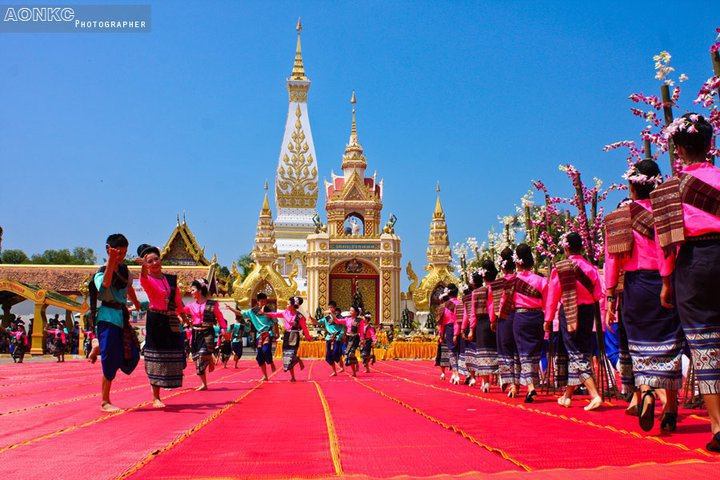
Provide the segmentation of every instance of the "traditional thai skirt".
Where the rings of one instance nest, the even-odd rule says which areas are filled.
[[[192,358],[196,364],[196,371],[197,375],[203,375],[212,360],[212,355],[214,352],[214,329],[212,325],[209,326],[203,325],[199,327],[195,326],[192,330],[191,349]]]
[[[232,351],[231,344],[230,340],[224,339],[220,346],[220,351],[221,361],[223,362],[227,362],[232,354]]]
[[[154,310],[149,310],[147,315],[145,345],[143,349],[145,368],[149,381],[151,385],[166,388],[177,388],[182,386],[183,372],[186,366],[186,357],[184,347],[184,333],[180,328],[179,320],[173,312],[162,312]]]
[[[25,345],[21,341],[17,341],[13,339],[10,346],[12,347],[11,350],[12,357],[14,361],[18,360],[22,360],[24,358],[25,350]]]
[[[49,342],[50,347],[50,353],[54,356],[59,357],[65,353],[65,345],[60,337],[58,335]]]
[[[677,260],[675,272],[675,292],[678,311],[691,353],[696,381],[701,394],[720,394],[720,240],[711,239],[699,241],[692,239],[681,247]]]
[[[592,363],[592,358],[594,351],[593,335],[594,335],[593,329],[595,313],[595,305],[579,305],[575,332],[570,333],[567,328],[567,320],[563,306],[560,310],[559,321],[559,326],[563,342],[567,352],[569,360],[568,377],[567,385],[572,386],[580,385],[593,376]]]
[[[516,344],[513,332],[513,322],[514,312],[506,319],[498,319],[497,324],[496,333],[498,357],[498,363],[500,379],[500,385],[514,385],[519,383],[520,375],[520,361]]]
[[[242,341],[237,341],[235,342],[231,342],[231,346],[232,352],[236,357],[241,358],[243,354],[243,346]]]
[[[628,341],[629,351],[632,361],[636,386],[645,385],[656,388],[679,389],[682,382],[681,361],[684,339],[679,318],[676,310],[663,308],[660,303],[660,293],[662,282],[660,275],[657,271],[640,270],[625,273],[622,309],[622,317]]]
[[[518,309],[515,313],[513,319],[513,333],[517,347],[518,354],[520,359],[520,384],[525,385],[532,384],[536,386],[539,385],[539,367],[543,345],[544,333],[544,316],[542,310],[538,310]]]
[[[358,360],[356,356],[356,352],[359,347],[360,341],[360,336],[357,334],[351,334],[347,336],[347,343],[345,355],[345,365],[354,365],[358,364]]]
[[[284,332],[282,345],[283,359],[283,370],[287,371],[294,367],[299,362],[299,358],[297,354],[300,344],[300,332],[297,330],[290,330],[285,332]]]
[[[458,346],[454,340],[454,325],[450,324],[445,326],[444,327],[444,344],[447,350],[448,360],[449,367],[453,370],[458,370],[458,359],[459,361]]]
[[[361,357],[364,365],[366,365],[372,361],[374,364],[375,358],[372,346],[373,342],[372,339],[365,339],[362,344],[361,351]]]
[[[620,310],[618,314],[617,330],[619,357],[619,370],[621,383],[626,389],[626,391],[633,391],[635,386],[635,379],[633,371],[633,363],[630,354],[628,339],[624,323],[625,323]]]
[[[438,342],[438,344],[435,361],[435,366],[442,367],[450,367],[449,358],[449,351],[446,346],[443,338],[443,341]]]
[[[464,376],[469,376],[469,370],[467,364],[469,357],[468,358],[467,342],[462,334],[458,337],[456,349],[457,349],[458,367],[458,373]]]
[[[335,340],[326,340],[326,356],[325,358],[326,362],[332,366],[335,363],[340,363],[342,355],[342,342]]]
[[[548,345],[553,368],[553,378],[551,380],[556,388],[565,388],[568,384],[568,372],[569,364],[568,353],[560,331],[550,333]]]
[[[479,375],[491,375],[498,369],[497,350],[497,341],[495,333],[491,330],[489,317],[485,314],[478,317],[475,329],[473,342],[466,342],[465,346],[467,362],[467,368],[474,371]]]

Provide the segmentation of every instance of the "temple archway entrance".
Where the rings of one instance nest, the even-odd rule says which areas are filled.
[[[256,306],[257,302],[256,298],[258,293],[262,292],[266,294],[268,301],[268,305],[274,310],[278,308],[283,308],[286,306],[282,305],[283,306],[277,305],[277,296],[275,291],[271,284],[265,280],[262,280],[257,286],[252,296],[251,303],[252,307]]]
[[[377,270],[371,263],[356,259],[341,261],[333,267],[330,274],[330,299],[335,301],[343,311],[348,310],[359,293],[362,298],[365,309],[372,312],[372,320],[374,324],[378,324],[379,302],[379,290],[380,278]]]

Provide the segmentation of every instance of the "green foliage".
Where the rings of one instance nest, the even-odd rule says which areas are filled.
[[[29,263],[29,259],[27,255],[22,250],[16,249],[9,249],[7,250],[3,250],[0,259],[0,263],[9,264],[18,264]]]
[[[250,254],[245,254],[238,258],[235,262],[241,275],[244,278],[250,273],[251,269],[251,264],[255,262],[253,260]]]
[[[42,254],[33,254],[30,260],[32,264],[64,265],[91,265],[96,263],[96,257],[92,248],[76,247],[71,251],[67,249],[52,250],[54,249],[45,250]]]
[[[68,249],[62,249],[56,250],[52,249],[46,250],[41,254],[34,254],[30,258],[21,250],[4,250],[0,258],[0,263],[15,264],[34,264],[57,265],[91,265],[96,263],[97,259],[93,250],[89,248],[77,247],[71,251]]]

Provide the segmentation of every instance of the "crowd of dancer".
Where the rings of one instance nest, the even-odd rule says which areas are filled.
[[[627,173],[630,198],[607,218],[604,280],[596,267],[583,256],[583,238],[577,233],[568,233],[563,239],[565,259],[557,263],[546,278],[534,271],[535,261],[531,248],[526,243],[501,251],[500,272],[491,260],[484,261],[462,293],[456,285],[448,285],[437,312],[439,333],[438,364],[443,380],[449,367],[452,383],[474,385],[479,377],[482,389],[487,391],[493,374],[509,397],[515,397],[525,387],[524,402],[532,403],[537,393],[544,340],[549,337],[557,341],[554,358],[555,384],[566,389],[556,402],[570,408],[575,390],[582,385],[591,398],[584,410],[595,410],[603,404],[594,376],[595,332],[604,308],[605,326],[617,330],[620,343],[620,377],[624,388],[632,394],[626,413],[638,416],[641,429],[653,430],[656,398],[663,400],[660,428],[665,432],[676,431],[678,419],[678,391],[683,383],[682,355],[692,359],[689,380],[702,397],[710,418],[712,437],[706,448],[720,453],[720,170],[707,160],[712,138],[712,126],[701,116],[689,113],[673,122],[672,137],[677,155],[684,164],[681,173],[665,182],[656,161],[645,159],[633,165]]]
[[[564,258],[543,275],[536,266],[532,248],[525,243],[501,251],[499,265],[487,258],[469,277],[468,285],[447,285],[437,309],[438,345],[436,361],[444,381],[449,368],[451,383],[473,386],[479,381],[481,391],[488,392],[495,381],[512,399],[524,393],[525,403],[535,402],[541,381],[548,382],[547,369],[540,368],[546,344],[552,344],[553,385],[563,389],[556,403],[569,409],[579,387],[591,396],[583,410],[594,411],[604,404],[596,381],[597,335],[600,325],[617,332],[620,348],[619,368],[621,382],[630,402],[625,413],[638,416],[640,427],[647,432],[654,428],[656,401],[663,402],[660,430],[673,433],[678,424],[678,393],[683,383],[683,356],[690,358],[691,373],[686,379],[703,398],[710,419],[712,437],[706,448],[720,453],[720,218],[720,170],[707,160],[712,140],[712,126],[701,116],[688,113],[671,124],[672,141],[683,168],[677,175],[665,181],[656,162],[648,158],[633,165],[626,175],[630,197],[606,218],[604,274],[584,256],[585,242],[577,231],[563,235]],[[273,311],[265,294],[258,293],[254,307],[244,310],[224,307],[236,315],[236,323],[228,327],[219,302],[209,298],[209,282],[200,278],[191,283],[192,301],[185,306],[176,276],[163,273],[159,248],[144,243],[137,250],[141,285],[150,300],[143,353],[154,406],[162,409],[161,389],[181,388],[189,350],[200,384],[196,390],[208,389],[207,374],[234,355],[235,367],[242,356],[242,339],[251,327],[255,333],[256,360],[265,382],[276,369],[273,354],[282,327],[282,364],[295,383],[295,367],[305,368],[298,352],[302,340],[312,340],[299,296],[290,297],[284,311]],[[130,324],[128,302],[141,309],[132,286],[133,276],[124,262],[129,244],[123,234],[112,234],[106,240],[107,262],[94,276],[90,290],[92,327],[85,333],[92,346],[90,361],[101,360],[103,376],[101,409],[119,411],[110,401],[111,386],[118,370],[130,375],[137,365],[141,354],[137,335]],[[325,332],[325,359],[335,375],[349,367],[351,376],[356,376],[361,362],[369,373],[376,336],[371,314],[354,305],[345,313],[331,300],[321,317],[309,320]],[[7,333],[13,342],[14,358],[20,363],[29,345],[23,321],[16,322]],[[46,331],[54,344],[65,343],[59,323]]]
[[[132,274],[124,262],[129,244],[127,238],[121,234],[111,234],[106,241],[107,263],[96,273],[90,286],[90,315],[94,325],[85,335],[91,344],[89,358],[94,363],[100,358],[103,373],[101,410],[112,412],[120,410],[110,400],[111,385],[119,370],[128,375],[134,371],[142,353],[146,373],[151,387],[153,407],[162,408],[161,389],[174,389],[182,386],[189,351],[201,384],[196,389],[202,391],[208,388],[207,374],[212,372],[219,361],[226,367],[230,357],[234,357],[236,367],[243,354],[242,338],[254,330],[256,358],[264,382],[269,379],[268,370],[276,372],[273,354],[282,327],[282,352],[283,370],[290,373],[290,382],[295,382],[295,367],[304,368],[304,364],[298,353],[301,339],[311,340],[306,318],[299,309],[303,302],[302,297],[291,297],[285,310],[276,312],[270,308],[266,294],[258,292],[254,308],[239,310],[228,306],[224,307],[236,315],[236,322],[229,326],[222,312],[220,303],[209,298],[209,285],[206,279],[196,279],[191,283],[190,292],[194,300],[185,305],[175,275],[163,273],[159,248],[144,243],[138,247],[136,262],[141,266],[139,282],[149,299],[144,344],[142,350],[135,330],[130,323],[129,301],[139,311],[140,305],[132,287]],[[334,302],[330,302],[325,317],[312,322],[325,326],[327,351],[326,359],[337,375],[336,364],[343,370],[348,365],[356,376],[358,368],[358,348],[367,373],[375,359],[372,348],[377,338],[368,312],[363,314],[360,308],[352,307],[345,317]]]

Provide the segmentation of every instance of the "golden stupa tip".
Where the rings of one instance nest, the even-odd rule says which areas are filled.
[[[291,74],[291,78],[294,80],[307,80],[305,73],[303,60],[302,58],[301,37],[302,25],[300,17],[296,25],[297,36],[296,53],[294,61],[293,68]]]
[[[357,102],[355,91],[353,89],[350,101],[351,104],[355,105]]]

